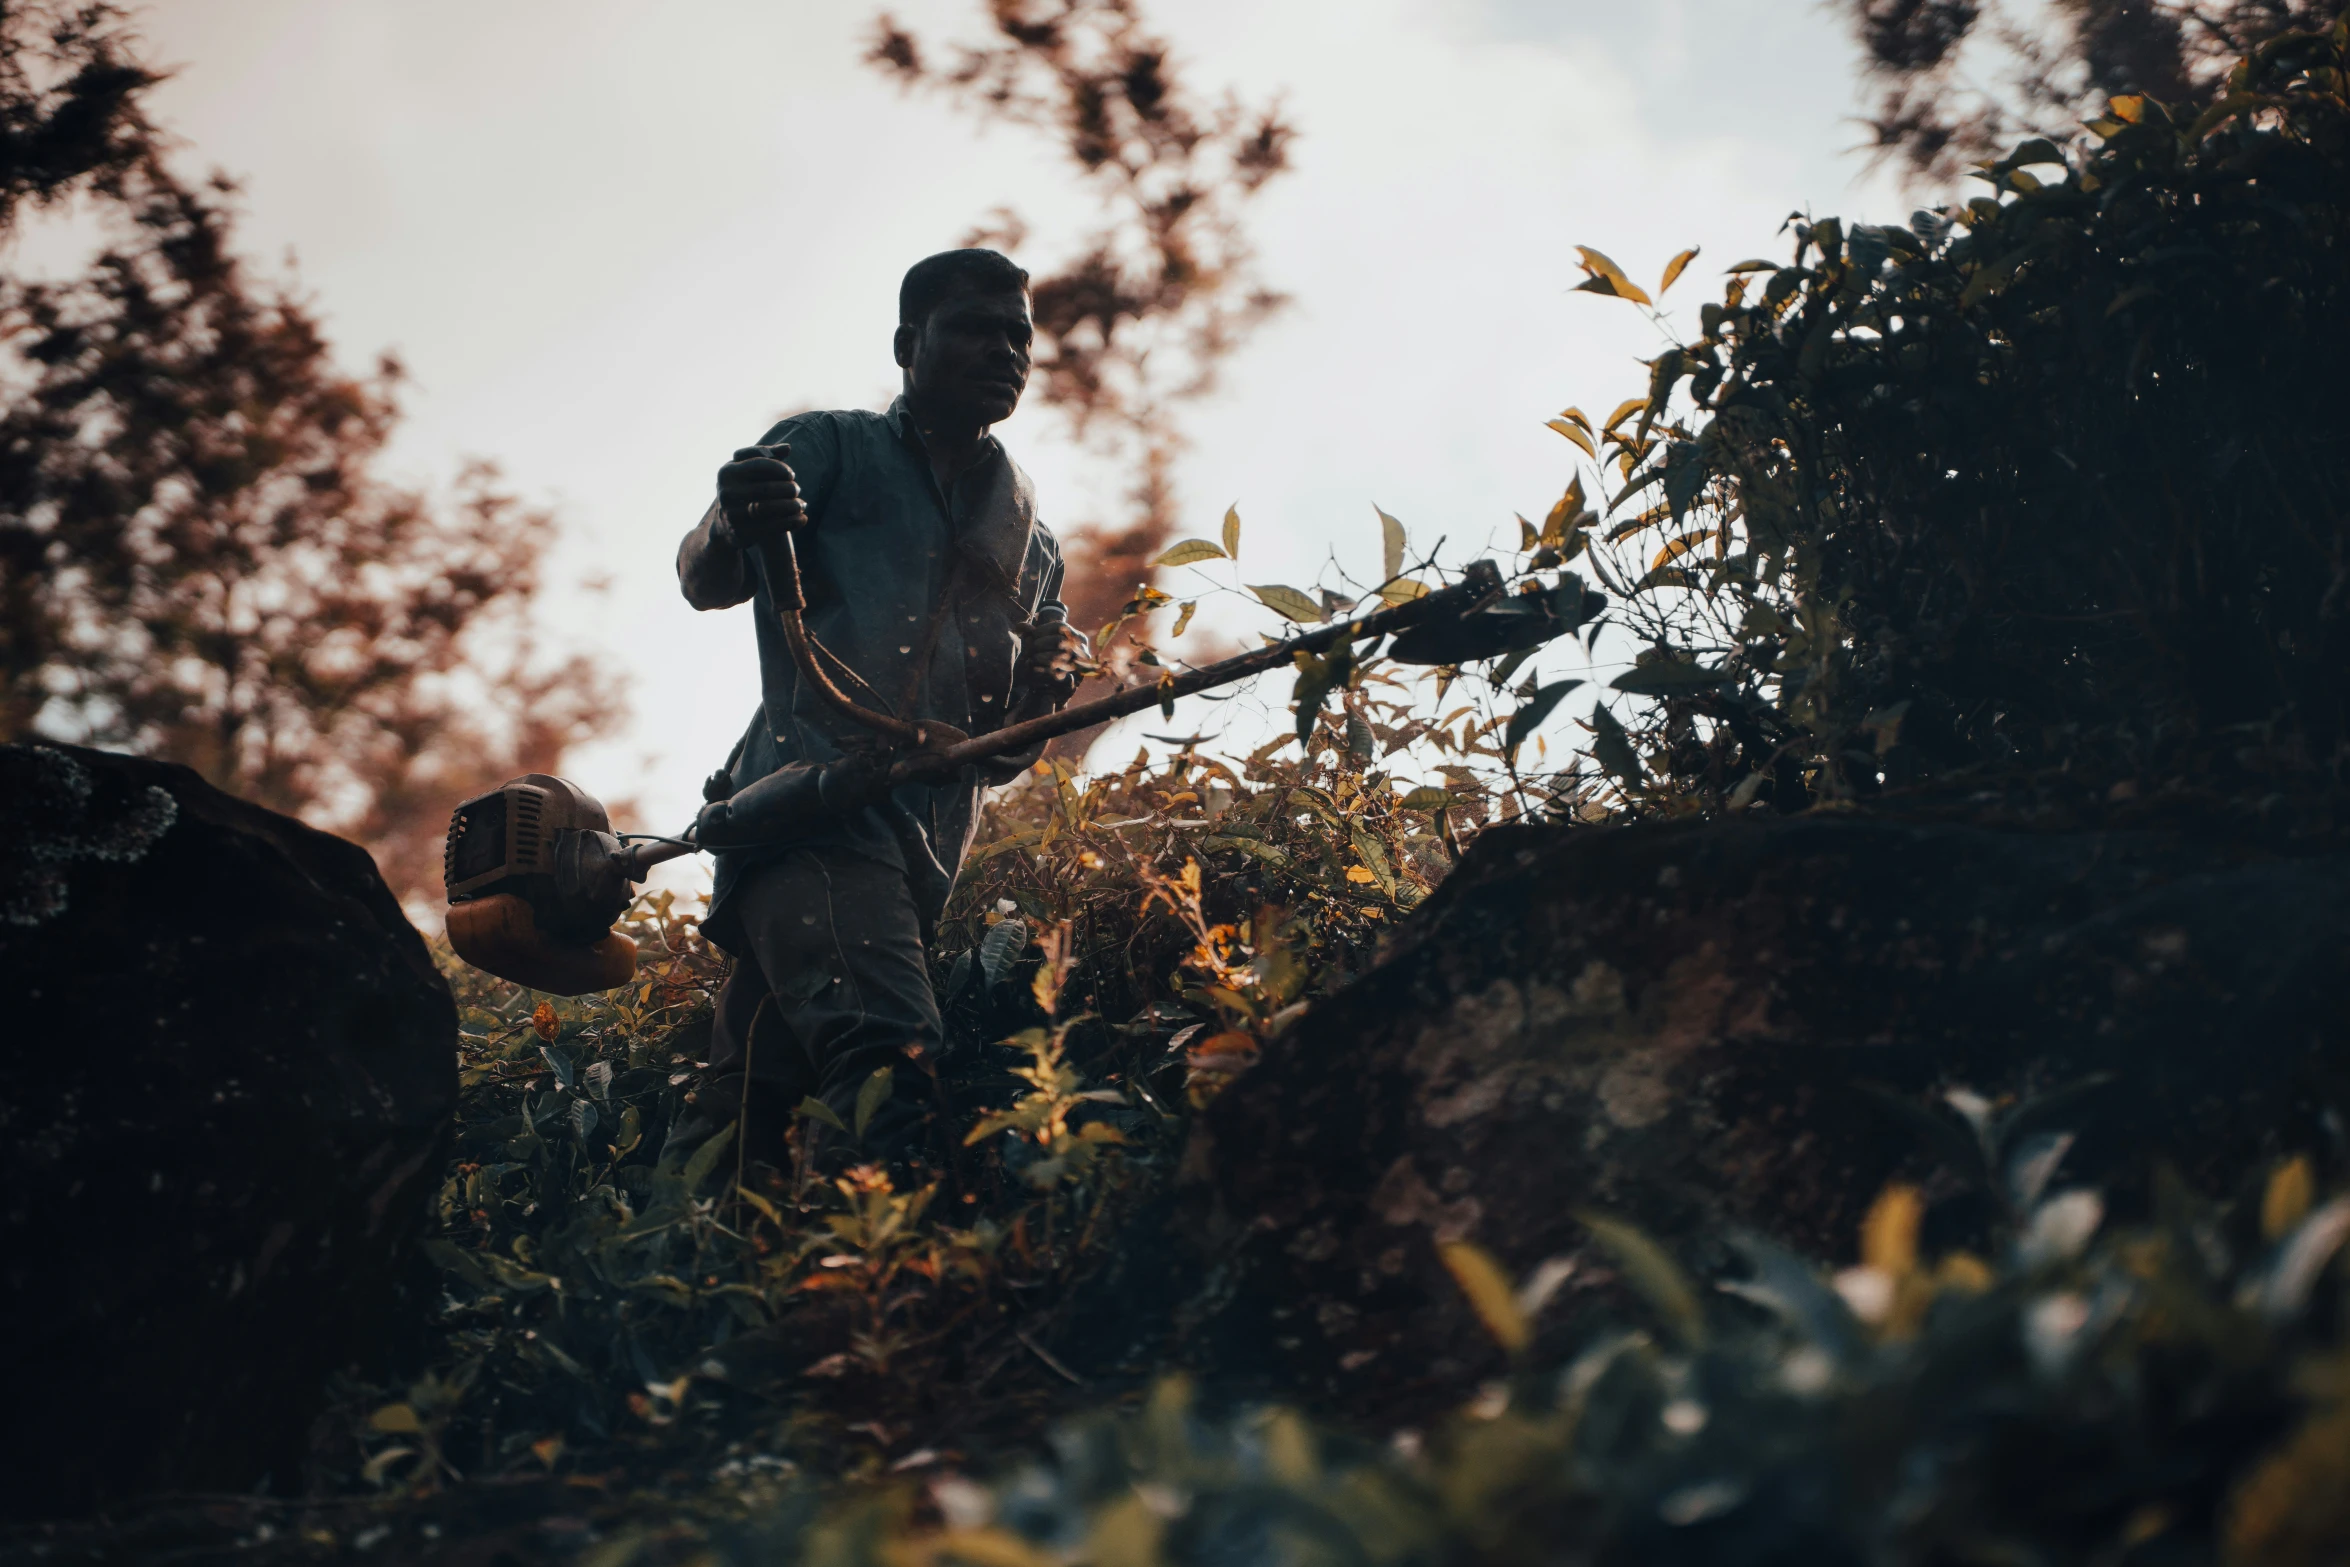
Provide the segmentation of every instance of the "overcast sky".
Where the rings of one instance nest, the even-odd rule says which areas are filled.
[[[635,716],[623,742],[577,764],[589,788],[646,801],[650,825],[679,826],[757,702],[748,610],[697,616],[676,594],[671,556],[728,453],[790,407],[880,405],[895,387],[888,345],[899,273],[1005,203],[1035,225],[1025,262],[1046,266],[1091,216],[1049,143],[901,93],[858,60],[875,9],[856,0],[708,0],[659,6],[604,0],[174,0],[144,12],[155,56],[179,69],[157,106],[194,158],[243,180],[247,250],[268,263],[291,256],[349,364],[396,349],[415,378],[392,466],[401,478],[437,485],[478,454],[563,518],[562,579],[610,578],[602,600],[565,591],[557,607],[568,635],[601,645],[633,675]],[[1224,392],[1192,413],[1180,488],[1198,532],[1239,502],[1248,581],[1309,581],[1332,552],[1376,575],[1375,501],[1456,560],[1556,498],[1574,455],[1541,421],[1571,401],[1598,412],[1639,391],[1658,334],[1624,303],[1571,293],[1575,242],[1603,249],[1644,282],[1688,244],[1705,252],[1667,302],[1691,318],[1727,264],[1787,251],[1779,225],[1796,208],[1882,221],[1912,205],[1859,155],[1853,47],[1838,14],[1799,0],[1154,0],[1194,88],[1282,95],[1299,132],[1295,169],[1259,203],[1254,228],[1268,279],[1297,302],[1231,364]],[[1096,517],[1103,477],[1069,452],[1050,414],[1029,412],[999,431],[1038,481],[1048,522]],[[971,28],[977,0],[903,0],[898,16],[931,37]]]

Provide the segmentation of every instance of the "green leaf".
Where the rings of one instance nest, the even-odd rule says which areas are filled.
[[[1637,754],[1620,724],[1604,706],[1595,705],[1590,712],[1595,734],[1592,754],[1604,769],[1628,787],[1637,787],[1643,780],[1643,770]]]
[[[1372,873],[1376,883],[1390,900],[1394,899],[1398,892],[1398,880],[1382,844],[1359,824],[1350,824],[1349,831],[1350,839],[1359,859]]]
[[[1440,1257],[1487,1330],[1504,1349],[1515,1355],[1531,1342],[1531,1328],[1510,1281],[1497,1262],[1481,1248],[1466,1242],[1440,1243]]]
[[[730,1122],[704,1141],[686,1163],[683,1173],[684,1186],[688,1193],[697,1191],[716,1168],[737,1135],[738,1122]]]
[[[1275,585],[1249,585],[1249,591],[1263,603],[1293,622],[1315,625],[1324,619],[1322,608],[1314,599],[1291,586]]]
[[[845,1133],[850,1130],[828,1103],[812,1095],[803,1098],[795,1113],[802,1118],[817,1120]]]
[[[1396,803],[1399,809],[1429,812],[1439,811],[1450,807],[1455,802],[1452,794],[1443,788],[1425,785],[1414,788],[1401,797]]]
[[[1630,695],[1666,696],[1713,688],[1722,684],[1726,677],[1719,668],[1671,658],[1660,658],[1625,671],[1610,682],[1610,688]]]
[[[594,1131],[600,1119],[597,1107],[592,1101],[583,1098],[575,1100],[569,1107],[568,1120],[575,1136],[584,1142]]]
[[[1580,1210],[1575,1215],[1611,1257],[1627,1283],[1655,1309],[1682,1344],[1689,1349],[1701,1348],[1706,1340],[1703,1314],[1697,1293],[1685,1273],[1657,1243],[1631,1224],[1593,1212]]]
[[[1513,752],[1555,708],[1564,697],[1585,682],[1580,679],[1569,679],[1541,686],[1528,701],[1512,714],[1505,729],[1504,749]]]
[[[1391,581],[1398,578],[1402,572],[1406,545],[1405,530],[1399,520],[1375,506],[1374,510],[1379,518],[1382,532],[1383,554],[1382,581]]]
[[[573,1087],[575,1068],[574,1062],[569,1052],[557,1047],[540,1045],[539,1053],[552,1071],[559,1087],[567,1091]]]
[[[1224,554],[1237,561],[1241,532],[1241,521],[1235,504],[1228,508],[1222,523],[1222,537]]]
[[[1695,441],[1672,441],[1667,448],[1664,476],[1667,503],[1676,527],[1702,490],[1707,476],[1700,446]]]
[[[1327,654],[1318,656],[1301,650],[1293,656],[1299,672],[1293,693],[1296,710],[1296,734],[1301,745],[1310,744],[1315,722],[1333,690],[1344,690],[1353,677],[1353,646],[1351,642],[1342,642]]]
[[[1172,546],[1153,562],[1154,567],[1176,567],[1208,560],[1229,558],[1228,553],[1213,543],[1202,540],[1184,540]]]
[[[1618,265],[1605,255],[1588,247],[1578,245],[1574,247],[1582,259],[1580,264],[1589,276],[1578,288],[1605,296],[1620,297],[1641,305],[1652,305],[1651,297],[1633,283]]]
[[[883,1065],[869,1075],[858,1091],[854,1107],[854,1135],[861,1140],[873,1116],[890,1097],[894,1087],[894,1069]]]
[[[1017,916],[1008,916],[989,928],[979,948],[979,964],[990,988],[1002,983],[1027,947],[1029,934],[1026,922]]]
[[[1768,260],[1750,259],[1736,264],[1726,269],[1729,275],[1740,275],[1778,270],[1780,264]]]

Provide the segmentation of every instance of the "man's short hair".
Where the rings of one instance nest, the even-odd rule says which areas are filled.
[[[1025,291],[1030,275],[996,250],[975,247],[945,251],[922,259],[907,271],[901,283],[899,302],[900,325],[921,325],[938,305],[955,295],[967,292]]]

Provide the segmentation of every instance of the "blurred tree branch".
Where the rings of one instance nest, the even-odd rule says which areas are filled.
[[[8,4],[0,13],[0,235],[12,234],[25,206],[77,199],[99,228],[99,249],[79,275],[60,281],[0,280],[0,740],[60,737],[189,763],[216,785],[366,841],[402,896],[427,899],[438,886],[438,843],[451,801],[519,771],[555,769],[567,748],[618,723],[618,681],[608,666],[584,655],[548,660],[540,649],[539,602],[554,521],[501,490],[486,464],[467,469],[446,506],[384,482],[373,469],[396,422],[400,366],[388,357],[365,377],[341,373],[312,310],[284,284],[255,281],[233,253],[233,187],[223,177],[192,185],[173,172],[140,95],[161,78],[138,63],[125,16],[111,7]]]
[[[1844,0],[1882,98],[1869,122],[1878,153],[1935,182],[1946,182],[2028,135],[2066,141],[2114,95],[2143,93],[2171,105],[2201,104],[2213,97],[2232,62],[2281,32],[2327,26],[2345,9],[2345,0],[2052,0],[2028,18],[2009,0]]]

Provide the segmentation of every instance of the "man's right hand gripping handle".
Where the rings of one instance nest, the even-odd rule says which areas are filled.
[[[717,541],[736,548],[767,543],[781,534],[806,526],[809,517],[793,471],[786,461],[790,450],[788,442],[769,447],[754,446],[738,449],[731,460],[718,471],[718,501],[720,516],[711,531]]]
[[[739,847],[777,841],[808,830],[825,821],[843,819],[882,799],[889,790],[889,761],[878,753],[857,753],[824,763],[792,762],[721,799],[704,804],[691,835],[700,848]]]

